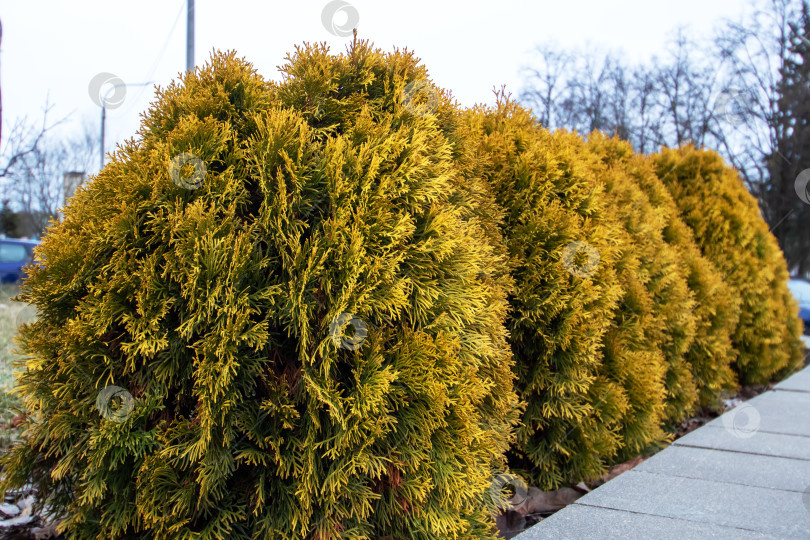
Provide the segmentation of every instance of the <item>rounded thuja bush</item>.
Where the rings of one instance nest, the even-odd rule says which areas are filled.
[[[515,285],[508,322],[520,395],[527,405],[517,432],[517,442],[510,457],[510,466],[546,490],[601,475],[622,444],[619,428],[631,406],[625,388],[604,365],[602,348],[622,291],[614,268],[618,244],[615,222],[604,220],[605,198],[586,161],[579,156],[583,142],[576,134],[552,134],[535,123],[531,113],[501,94],[496,108],[479,107],[467,112],[466,123],[482,172],[505,211],[501,225],[508,249]],[[621,355],[618,364],[629,356]]]
[[[603,183],[610,207],[616,210],[616,215],[628,236],[631,248],[641,262],[636,276],[644,285],[652,299],[651,312],[652,316],[644,327],[645,341],[660,349],[666,363],[666,375],[665,379],[666,401],[665,420],[670,423],[679,422],[695,410],[698,400],[697,382],[685,357],[695,338],[697,322],[695,314],[696,299],[687,282],[687,271],[680,251],[665,240],[664,230],[667,217],[651,204],[647,194],[634,179],[634,172],[639,158],[630,144],[615,137],[611,139],[601,132],[593,132],[588,138],[588,147],[598,157],[600,167],[598,176]]]
[[[21,329],[20,345],[29,357],[17,384],[29,415],[23,441],[2,459],[4,490],[32,481],[72,538],[277,538],[292,539],[407,538],[412,539],[493,538],[493,520],[483,501],[494,468],[500,465],[517,413],[504,320],[508,280],[488,225],[480,220],[487,194],[463,186],[475,183],[442,122],[452,106],[444,96],[437,110],[412,106],[404,87],[426,75],[409,53],[382,54],[361,43],[344,55],[330,56],[321,48],[301,49],[286,68],[287,81],[271,86],[234,54],[216,54],[207,65],[158,93],[137,137],[118,149],[107,166],[67,205],[64,221],[50,227],[37,255],[42,264],[23,285],[22,298],[38,307],[39,319]]]
[[[665,149],[653,157],[658,176],[670,191],[684,221],[690,226],[703,253],[717,268],[733,294],[740,299],[740,315],[731,340],[738,354],[734,366],[742,384],[763,384],[792,372],[801,366],[802,350],[800,339],[801,326],[795,301],[787,288],[788,274],[785,258],[761,214],[756,200],[745,187],[737,172],[726,164],[716,152],[688,145],[678,149]]]
[[[657,176],[652,161],[649,157],[637,155],[628,156],[624,163],[628,174],[647,195],[650,204],[663,224],[662,234],[665,242],[676,249],[689,287],[695,300],[693,314],[696,319],[694,339],[684,355],[698,392],[698,405],[724,411],[721,399],[724,392],[733,391],[737,385],[736,375],[731,367],[736,359],[736,349],[732,346],[731,336],[735,329],[739,318],[739,297],[734,294],[717,268],[701,253],[690,227],[681,219],[679,210],[668,190]]]
[[[619,301],[611,315],[610,324],[601,342],[602,360],[599,373],[604,378],[615,383],[621,390],[620,394],[624,407],[615,427],[622,438],[618,453],[609,462],[624,461],[668,440],[665,431],[667,396],[666,380],[668,369],[665,347],[665,323],[658,305],[655,276],[653,235],[648,234],[649,225],[640,219],[645,202],[643,194],[629,185],[621,167],[608,162],[577,134],[564,134],[571,139],[576,158],[591,173],[584,177],[587,183],[600,192],[604,207],[600,220],[612,231],[611,241],[617,247],[613,263],[621,293]]]

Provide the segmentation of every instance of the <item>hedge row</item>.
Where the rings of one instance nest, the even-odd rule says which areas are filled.
[[[797,368],[802,361],[801,322],[798,318],[796,302],[786,287],[789,275],[783,254],[761,215],[756,199],[747,191],[736,171],[727,165],[716,152],[686,146],[680,149],[663,149],[653,160],[657,174],[671,192],[684,221],[691,229],[704,255],[722,273],[730,291],[740,302],[739,321],[732,333],[732,340],[737,353],[735,370],[743,384],[763,384],[783,377]]]
[[[73,538],[386,538],[395,539],[494,538],[492,479],[508,469],[547,489],[598,477],[611,464],[667,442],[669,428],[740,383],[767,381],[797,369],[800,360],[797,311],[787,291],[785,261],[735,173],[713,152],[686,147],[645,158],[619,139],[546,131],[518,104],[501,94],[496,106],[464,110],[431,82],[424,67],[407,51],[384,53],[358,41],[345,54],[333,55],[322,45],[299,47],[282,68],[284,80],[270,83],[236,55],[216,53],[207,65],[159,92],[139,131],[67,205],[63,222],[51,225],[20,297],[38,307],[39,319],[21,328],[18,345],[28,358],[17,384],[29,412],[22,441],[3,460],[2,490],[33,482]]]

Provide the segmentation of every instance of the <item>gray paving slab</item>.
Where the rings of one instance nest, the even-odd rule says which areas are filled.
[[[759,532],[782,538],[810,538],[810,510],[804,505],[802,493],[731,484],[691,478],[674,478],[670,476],[632,470],[621,475],[578,500],[577,504],[587,505],[710,524]]]
[[[633,469],[608,482],[571,505],[518,536],[518,540],[533,540],[539,538],[740,538],[810,538],[810,367],[779,384],[774,390],[760,395],[676,441],[669,447]]]
[[[689,446],[737,452],[742,452],[788,458],[810,460],[810,437],[791,435],[759,431],[742,436],[724,428],[707,425],[688,434],[673,442],[673,446]]]
[[[810,371],[805,369],[793,375],[780,383],[776,384],[774,388],[778,390],[805,392],[810,392]]]
[[[752,398],[745,402],[752,404],[775,401],[787,401],[798,404],[810,404],[810,393],[806,392],[781,391],[779,390],[770,390]]]
[[[764,533],[704,523],[651,515],[626,512],[612,509],[573,504],[556,513],[539,524],[516,536],[513,540],[575,540],[596,539],[615,540],[638,539],[673,540],[696,539],[733,540],[774,540],[782,538]]]
[[[769,391],[741,404],[712,421],[708,425],[714,427],[726,427],[733,432],[741,434],[757,430],[810,437],[810,393],[783,391]]]
[[[648,472],[678,477],[699,478],[712,481],[791,491],[802,492],[810,486],[810,461],[700,448],[681,446],[671,446],[635,467],[635,471]]]

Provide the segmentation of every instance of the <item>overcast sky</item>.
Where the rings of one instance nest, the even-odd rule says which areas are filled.
[[[745,0],[681,0],[674,2],[631,0],[439,1],[346,0],[352,7],[337,12],[333,21],[339,29],[356,10],[359,35],[387,51],[395,46],[411,48],[424,62],[437,85],[450,89],[463,105],[492,101],[492,87],[504,85],[516,95],[522,87],[521,67],[530,61],[533,46],[551,39],[566,47],[589,44],[615,50],[637,60],[665,54],[666,39],[680,25],[688,25],[696,36],[708,36],[720,18],[738,18],[749,3]],[[150,81],[164,86],[185,68],[185,0],[144,0],[124,2],[117,0],[0,0],[0,18],[3,28],[0,56],[4,137],[15,120],[23,116],[38,120],[47,98],[53,106],[52,119],[71,114],[65,129],[78,130],[82,122],[91,122],[97,130],[100,110],[91,98],[88,85],[99,72],[112,73],[129,85]],[[196,63],[203,64],[213,50],[233,49],[252,62],[265,78],[280,79],[277,68],[296,43],[324,41],[341,53],[351,38],[333,35],[322,21],[327,0],[306,0],[283,2],[248,0],[196,0]],[[123,104],[107,113],[107,151],[136,132],[139,124],[139,113],[146,109],[154,94],[150,87],[128,86]]]

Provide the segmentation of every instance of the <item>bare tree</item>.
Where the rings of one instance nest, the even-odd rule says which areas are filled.
[[[739,170],[751,191],[765,204],[764,195],[769,176],[767,169],[767,158],[775,149],[780,139],[784,138],[784,126],[778,122],[779,83],[786,60],[790,53],[791,23],[800,19],[802,2],[794,0],[766,0],[758,5],[750,15],[739,21],[725,20],[716,36],[716,55],[720,70],[723,74],[719,98],[726,99],[726,108],[734,106],[735,110],[731,115],[723,115],[722,102],[712,132],[723,154]]]
[[[600,54],[593,51],[558,51],[553,44],[549,43],[537,47],[537,60],[533,66],[525,68],[528,83],[521,95],[521,100],[531,105],[539,122],[552,129],[563,128],[588,133],[596,129],[619,134],[622,138],[630,138],[632,134],[633,75],[617,56],[610,54]]]
[[[550,127],[558,125],[556,114],[558,110],[557,105],[562,99],[565,93],[568,80],[565,74],[574,57],[566,51],[560,51],[552,42],[536,47],[537,61],[534,65],[524,68],[526,77],[535,83],[523,92],[523,99],[533,105],[533,111],[538,120],[542,125]]]
[[[539,120],[551,129],[564,128],[587,133],[595,129],[629,140],[639,152],[655,152],[662,146],[678,147],[686,143],[716,148],[740,173],[750,191],[759,199],[761,208],[793,269],[810,275],[810,207],[794,193],[797,175],[810,168],[810,94],[810,0],[753,0],[751,11],[738,21],[723,20],[712,41],[696,42],[681,28],[670,40],[667,54],[634,66],[615,54],[580,50],[558,51],[551,43],[538,47],[535,67],[527,69],[526,87],[520,98],[535,109]]]
[[[789,22],[791,29],[790,44],[781,69],[778,90],[777,112],[773,124],[778,136],[774,147],[766,161],[769,178],[763,193],[763,210],[788,259],[792,270],[799,275],[810,276],[810,204],[805,182],[804,193],[800,194],[799,178],[810,171],[810,73],[810,3],[805,3],[802,9],[801,20]]]
[[[50,108],[46,106],[41,125],[35,125],[24,118],[16,122],[6,139],[2,160],[3,166],[0,170],[0,185],[4,199],[8,199],[13,207],[32,221],[35,231],[43,231],[50,219],[56,219],[58,210],[64,204],[63,175],[71,171],[90,171],[98,158],[98,144],[93,126],[86,122],[81,132],[72,136],[57,137],[52,129],[65,120],[49,124],[47,119]]]
[[[794,185],[798,174],[810,165],[810,145],[807,141],[810,131],[806,125],[809,117],[810,89],[807,78],[810,55],[808,36],[808,12],[810,6],[806,0],[763,0],[756,3],[751,13],[739,21],[725,21],[715,39],[718,63],[722,73],[720,97],[733,103],[735,111],[730,118],[720,115],[713,127],[714,140],[727,159],[739,170],[749,189],[758,199],[763,213],[785,254],[792,271],[806,275],[810,273],[810,208],[797,196]]]
[[[660,115],[657,110],[658,106],[656,92],[656,75],[645,68],[636,67],[631,74],[630,90],[631,94],[629,107],[635,114],[633,119],[628,120],[628,125],[632,125],[628,138],[639,152],[648,153],[656,151],[660,146],[662,138],[660,127]]]
[[[712,88],[716,77],[707,60],[692,52],[700,49],[698,45],[689,39],[682,28],[669,43],[670,53],[669,58],[657,63],[657,68],[652,72],[656,84],[656,95],[659,100],[658,104],[663,115],[659,124],[658,135],[658,144],[668,146],[680,146],[686,143],[693,143],[698,146],[703,146],[710,134],[710,125],[712,118]]]
[[[53,107],[46,102],[43,112],[42,125],[37,125],[29,121],[27,117],[23,117],[15,122],[9,135],[5,139],[5,145],[0,150],[0,179],[9,176],[26,156],[35,152],[47,133],[55,127],[64,121],[64,119],[51,124],[48,123],[48,115]]]
[[[551,43],[538,47],[536,67],[527,68],[527,85],[521,96],[521,100],[533,107],[540,123],[552,128],[565,128],[585,133],[600,130],[630,141],[640,152],[656,151],[661,145],[676,146],[688,142],[703,144],[710,132],[712,114],[710,94],[715,78],[708,62],[696,59],[692,51],[694,45],[681,30],[670,44],[671,55],[663,59],[654,58],[650,65],[630,65],[615,53],[577,50],[558,52]]]

